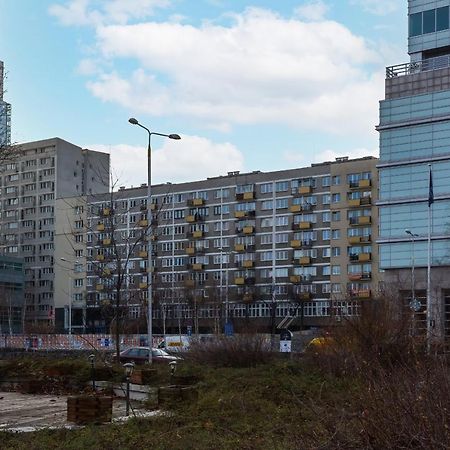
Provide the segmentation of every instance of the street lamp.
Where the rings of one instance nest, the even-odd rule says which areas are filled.
[[[147,303],[148,305],[147,316],[148,314],[147,323],[148,344],[150,349],[148,363],[152,365],[152,342],[153,338],[152,333],[152,274],[151,270],[152,268],[152,255],[151,232],[152,224],[151,201],[151,136],[154,135],[165,137],[176,140],[181,140],[180,136],[177,134],[164,134],[150,131],[148,128],[139,123],[137,119],[133,118],[129,118],[129,123],[140,127],[147,131],[148,135],[147,162],[148,162],[147,173],[147,209],[148,213],[147,218],[149,221],[147,229],[147,254],[148,258],[147,281],[148,296]]]
[[[123,366],[125,370],[126,382],[126,416],[129,416],[130,400],[130,378],[134,368],[134,363],[132,362],[128,362],[130,363],[125,363]],[[151,350],[150,353],[151,355]]]
[[[417,311],[420,307],[417,306],[417,301],[415,297],[415,238],[420,236],[419,235],[412,232],[408,229],[406,229],[405,232],[407,234],[411,237],[412,247],[411,270],[411,291],[412,299],[411,297],[410,307],[413,311]]]

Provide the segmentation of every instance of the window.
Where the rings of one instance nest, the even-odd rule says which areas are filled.
[[[275,220],[275,223],[277,227],[280,226],[287,226],[289,221],[289,218],[286,216],[277,216]]]
[[[333,265],[332,268],[332,275],[340,275],[341,272],[340,265]]]
[[[341,215],[340,211],[333,211],[332,214],[332,221],[340,221],[340,217]]]
[[[331,202],[331,196],[329,194],[326,194],[322,195],[322,204],[325,205],[330,204]]]
[[[449,29],[449,7],[447,6],[445,7],[437,8],[436,13],[436,31],[440,31],[444,30]]]
[[[272,235],[270,234],[264,234],[259,238],[261,239],[260,243],[262,244],[260,245],[265,245],[272,244]]]
[[[266,200],[268,201],[263,201],[261,204],[261,210],[272,210],[273,208],[273,204],[272,200]]]
[[[331,273],[331,268],[328,264],[327,266],[323,266],[322,270],[322,274],[325,276],[329,276]]]
[[[335,185],[340,185],[341,181],[341,179],[340,175],[337,175],[332,177],[332,184]]]
[[[333,229],[332,232],[332,239],[336,240],[339,239],[341,234],[339,229]]]
[[[432,10],[424,11],[423,14],[423,34],[425,34],[435,32],[436,28],[436,11],[437,10],[433,9]]]
[[[331,181],[330,176],[326,176],[322,178],[322,187],[329,187],[331,183]]]
[[[323,212],[322,215],[322,222],[330,222],[331,220],[331,213],[329,212]]]
[[[273,223],[273,219],[271,218],[264,218],[262,219],[261,220],[261,227],[263,228],[268,227],[272,227]]]
[[[279,209],[284,209],[288,208],[288,199],[277,199],[276,202],[276,208]]]
[[[271,183],[265,183],[260,185],[260,191],[262,194],[271,193],[272,193],[273,189],[273,184]]]
[[[331,248],[329,247],[327,247],[322,249],[322,257],[325,258],[329,258],[331,254]]]
[[[276,182],[276,192],[284,192],[288,191],[288,189],[289,185],[287,181]]]
[[[322,233],[322,240],[330,240],[331,236],[331,230],[327,229],[328,230],[323,230]]]
[[[340,249],[341,251],[340,247],[332,247],[332,255],[333,257],[337,257],[340,256],[341,252]]]
[[[332,195],[332,203],[336,203],[341,201],[341,194],[339,193],[335,193],[333,194]]]
[[[74,282],[74,286],[77,287],[82,287],[83,285],[83,281],[85,281],[81,278],[79,279],[75,279]]]

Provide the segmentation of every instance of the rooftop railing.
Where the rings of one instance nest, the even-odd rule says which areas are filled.
[[[421,61],[406,63],[398,65],[392,66],[386,68],[386,78],[390,79],[391,78],[408,75],[415,74],[422,72],[431,71],[450,67],[450,55],[446,55],[433,58],[426,59]]]

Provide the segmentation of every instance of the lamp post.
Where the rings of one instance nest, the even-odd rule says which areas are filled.
[[[411,237],[412,247],[411,270],[411,294],[412,296],[410,304],[410,308],[414,311],[418,310],[417,306],[417,302],[415,296],[415,238],[420,236],[419,235],[412,232],[408,229],[406,229],[405,232],[407,234]]]
[[[95,354],[90,354],[89,357],[88,356],[91,366],[91,372],[92,384],[92,388],[94,393],[96,392],[95,377]]]
[[[137,119],[133,118],[129,118],[129,123],[140,127],[147,131],[148,135],[147,160],[147,220],[149,220],[147,230],[147,255],[148,259],[147,278],[147,288],[148,292],[147,299],[147,324],[148,344],[150,349],[149,354],[149,364],[152,364],[152,342],[153,338],[152,331],[152,286],[153,282],[152,277],[152,250],[151,235],[152,223],[151,200],[151,136],[154,135],[165,137],[176,140],[181,140],[180,136],[177,134],[164,134],[150,131],[148,128],[139,123]]]
[[[130,400],[130,378],[134,368],[134,363],[130,362],[123,365],[125,370],[126,382],[126,416],[129,416]],[[151,350],[150,353],[151,355]]]

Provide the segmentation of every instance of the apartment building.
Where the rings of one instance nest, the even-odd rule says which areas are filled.
[[[73,217],[57,240],[64,241],[70,235],[72,244],[57,246],[58,257],[86,265],[86,278],[84,283],[82,268],[79,273],[60,270],[62,287],[72,283],[74,290],[71,299],[64,296],[64,289],[60,289],[54,303],[63,308],[70,303],[86,311],[78,316],[86,321],[74,324],[90,331],[104,331],[108,326],[108,309],[114,304],[118,277],[122,277],[121,302],[126,305],[129,323],[145,329],[144,315],[149,277],[152,276],[154,326],[156,330],[192,327],[207,332],[227,321],[238,327],[257,326],[261,329],[268,329],[285,319],[295,327],[324,326],[342,315],[355,315],[360,301],[369,301],[378,289],[377,252],[373,244],[377,236],[377,214],[374,206],[378,184],[375,157],[351,160],[343,158],[309,167],[274,172],[230,173],[224,176],[193,182],[152,186],[152,204],[147,205],[147,185],[107,194],[58,200],[57,205],[66,218]],[[75,229],[83,203],[85,218],[83,260],[74,240],[78,233],[66,232]],[[148,251],[152,252],[153,267],[148,268]]]
[[[380,251],[380,268],[385,270],[385,282],[402,296],[406,306],[414,295],[422,303],[417,312],[417,320],[426,328],[425,317],[427,290],[428,243],[428,224],[431,224],[431,299],[435,307],[431,314],[433,334],[450,338],[450,287],[448,273],[450,262],[450,234],[448,212],[450,208],[450,76],[450,1],[410,0],[408,4],[409,29],[408,46],[410,62],[386,68],[386,98],[380,102],[380,159],[379,163],[380,189],[379,207]],[[430,189],[430,169],[432,173],[434,201],[429,205]]]
[[[109,155],[84,149],[58,138],[20,144],[20,157],[13,163],[4,164],[0,173],[0,199],[1,211],[0,224],[1,228],[0,253],[6,256],[23,257],[25,274],[26,322],[52,325],[54,321],[54,287],[55,281],[54,268],[57,263],[54,258],[55,246],[54,240],[55,228],[58,224],[55,203],[58,198],[108,191],[109,174]]]
[[[11,106],[9,103],[5,102],[3,97],[4,91],[4,65],[3,61],[0,61],[0,147],[5,145],[9,145],[11,141]]]

